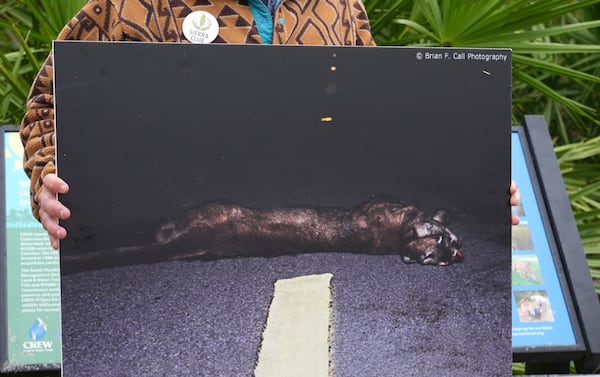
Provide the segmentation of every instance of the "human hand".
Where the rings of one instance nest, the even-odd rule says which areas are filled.
[[[38,199],[40,206],[39,214],[42,225],[49,235],[52,248],[58,250],[60,240],[65,238],[67,234],[66,229],[60,226],[58,221],[68,219],[71,215],[70,210],[57,199],[57,194],[66,194],[69,190],[69,186],[55,174],[47,174],[43,179],[43,183],[42,190]]]
[[[516,182],[512,179],[509,191],[511,196],[510,197],[510,204],[511,206],[515,206],[519,205],[520,200],[520,196]],[[518,225],[520,221],[518,216],[512,214],[512,225]]]

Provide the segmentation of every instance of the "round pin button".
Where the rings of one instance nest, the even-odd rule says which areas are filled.
[[[214,41],[218,34],[219,30],[219,25],[217,19],[210,13],[203,11],[195,11],[186,16],[183,22],[182,29],[183,27],[183,33],[187,40],[193,43],[205,44]]]

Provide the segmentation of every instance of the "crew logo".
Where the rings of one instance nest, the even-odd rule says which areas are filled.
[[[30,341],[25,341],[23,344],[23,349],[30,351],[38,352],[43,351],[52,351],[53,341],[43,341],[42,339],[46,336],[47,330],[47,326],[41,318],[37,318],[33,324],[28,331],[28,334]]]
[[[29,338],[32,340],[41,340],[46,334],[47,330],[47,326],[43,321],[41,318],[37,318],[33,325],[31,327],[28,331]]]

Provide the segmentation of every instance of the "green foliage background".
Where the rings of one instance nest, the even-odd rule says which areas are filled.
[[[64,26],[82,6],[85,0],[6,0],[0,3],[0,124],[19,124],[20,120],[24,113],[24,103],[34,78],[49,52],[52,41]]]
[[[363,0],[370,16],[373,33],[379,45],[396,45],[513,48],[513,122],[520,125],[525,114],[544,114],[555,143],[555,149],[597,291],[600,295],[600,27],[600,0]],[[34,77],[49,52],[51,41],[86,0],[5,0],[0,5],[0,124],[18,124],[24,112],[26,97]]]

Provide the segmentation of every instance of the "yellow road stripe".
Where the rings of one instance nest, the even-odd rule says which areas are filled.
[[[275,284],[273,300],[270,307],[255,374],[256,377],[289,377],[298,376],[325,377],[329,376],[329,342],[330,308],[331,299],[330,284],[332,274],[326,274],[302,276],[294,278],[278,280]]]

